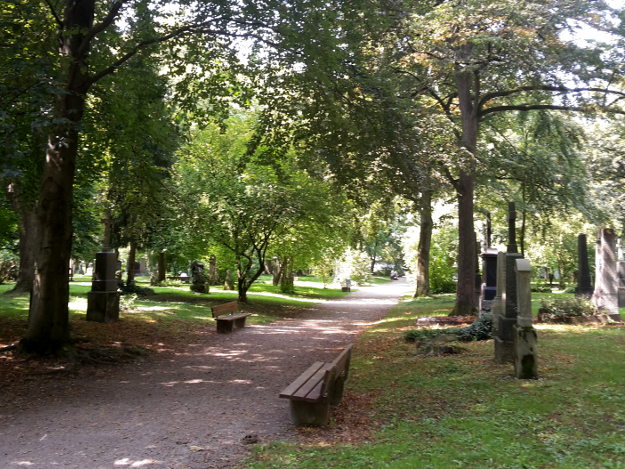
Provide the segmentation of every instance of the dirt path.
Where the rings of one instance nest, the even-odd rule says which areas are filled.
[[[56,376],[20,385],[19,396],[7,389],[0,394],[0,468],[63,469],[136,468],[186,468],[201,469],[230,467],[247,454],[246,435],[253,435],[263,442],[288,437],[293,431],[288,412],[288,402],[278,398],[279,391],[316,360],[329,360],[341,347],[354,341],[354,335],[386,313],[407,290],[406,282],[400,281],[362,289],[338,300],[326,302],[306,311],[297,318],[279,321],[267,326],[250,326],[227,335],[212,333],[195,337],[185,350],[168,357],[149,358],[115,368],[108,368],[88,377]]]

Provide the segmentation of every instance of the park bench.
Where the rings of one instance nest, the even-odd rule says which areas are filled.
[[[289,399],[292,422],[296,425],[309,425],[318,426],[327,424],[329,417],[329,410],[331,405],[337,405],[341,400],[343,394],[344,384],[348,376],[349,367],[351,358],[352,346],[350,345],[343,350],[331,363],[315,362],[280,393],[279,397]]]
[[[190,283],[191,279],[191,277],[187,276],[167,276],[167,279],[173,281],[180,281],[184,283]]]
[[[250,313],[240,313],[239,308],[238,301],[230,301],[232,302],[225,303],[211,307],[212,316],[215,318],[217,325],[217,332],[222,333],[227,333],[232,331],[236,327],[244,327],[246,318],[252,314]]]

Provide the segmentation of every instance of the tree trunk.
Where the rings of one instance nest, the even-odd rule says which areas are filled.
[[[83,0],[79,2],[67,2],[63,22],[66,33],[62,40],[60,54],[67,59],[67,72],[63,93],[59,93],[54,111],[56,125],[49,134],[42,183],[36,208],[36,219],[38,238],[35,254],[33,287],[31,296],[27,331],[20,344],[25,351],[40,353],[57,352],[69,342],[69,313],[68,309],[69,291],[68,268],[71,251],[72,235],[72,220],[73,186],[79,139],[79,125],[83,116],[89,83],[85,74],[87,69],[86,59],[89,49],[85,34],[92,26],[94,15],[94,0]]]
[[[280,269],[281,273],[280,288],[280,293],[294,293],[294,286],[293,263],[291,256],[287,256],[283,258]]]
[[[20,261],[17,280],[12,292],[21,293],[30,293],[33,284],[34,276],[34,256],[37,245],[37,231],[36,214],[34,210],[17,211],[20,219],[19,226],[20,230],[19,237],[19,251]]]
[[[127,275],[126,286],[129,287],[133,286],[135,283],[135,273],[136,251],[136,242],[131,242],[130,244],[127,263]]]
[[[373,274],[375,271],[375,267],[377,260],[377,254],[378,240],[376,239],[373,247],[373,251],[371,255],[370,273]]]
[[[474,163],[472,159],[461,169],[456,186],[458,201],[458,219],[459,237],[458,256],[457,261],[458,271],[456,304],[451,314],[456,315],[472,315],[478,310],[475,301],[475,291],[476,253],[474,225],[474,188],[475,182]],[[471,157],[475,155],[477,146],[478,125],[479,121],[477,111],[477,90],[472,95],[471,84],[478,79],[471,72],[463,71],[457,75],[457,84],[462,125],[461,145],[468,151]]]
[[[274,287],[280,285],[283,274],[283,262],[278,257],[274,257],[271,262],[272,268],[272,283]]]
[[[432,211],[432,190],[427,190],[422,193],[419,210],[421,222],[420,227],[417,262],[416,284],[416,290],[414,298],[430,295],[429,280],[429,275],[430,253],[432,232],[433,228]]]

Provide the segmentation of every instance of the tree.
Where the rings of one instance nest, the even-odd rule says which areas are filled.
[[[256,146],[250,151],[255,125],[251,116],[237,114],[225,122],[223,131],[216,123],[196,132],[189,145],[181,150],[180,159],[173,168],[179,192],[188,203],[185,216],[187,236],[194,239],[196,244],[208,246],[212,243],[220,244],[235,255],[239,301],[246,302],[248,288],[264,272],[267,253],[273,244],[286,247],[302,237],[298,235],[298,230],[321,225],[333,215],[333,210],[327,210],[331,192],[325,184],[312,178],[294,164],[294,152],[288,152],[279,158],[264,146]]]
[[[46,129],[47,139],[41,182],[35,207],[35,223],[38,236],[35,252],[35,275],[30,305],[28,330],[21,342],[23,349],[39,352],[60,350],[68,341],[68,287],[67,268],[71,254],[73,186],[83,120],[88,100],[96,84],[116,71],[136,55],[166,42],[171,45],[172,70],[190,56],[199,57],[202,63],[191,70],[197,74],[213,76],[225,74],[212,74],[200,65],[210,62],[215,66],[231,63],[235,53],[230,43],[239,37],[268,42],[276,37],[277,25],[293,11],[279,0],[267,2],[261,7],[248,2],[232,3],[218,0],[200,3],[184,0],[177,1],[173,9],[158,11],[160,2],[145,0],[114,0],[109,2],[62,0],[45,1],[47,9],[34,12],[37,24],[55,32],[56,40],[48,45],[46,55],[51,57],[53,65],[51,74],[45,77],[50,85],[47,90],[50,106],[51,125]],[[124,18],[133,17],[133,7],[145,7],[155,11],[156,25],[148,30],[113,37],[106,34],[116,22],[121,25]],[[232,93],[232,82],[212,79],[204,92],[214,97]],[[303,2],[304,8],[316,6],[314,1]],[[16,41],[17,48],[28,44]],[[15,0],[14,5],[27,3]],[[11,25],[18,24],[11,18]]]
[[[413,95],[426,97],[450,120],[465,156],[454,166],[447,168],[448,177],[457,192],[459,224],[458,281],[455,314],[471,314],[474,310],[475,238],[473,225],[475,184],[480,162],[479,144],[480,126],[485,120],[501,112],[547,110],[590,112],[598,107],[613,109],[613,101],[604,101],[605,96],[622,97],[620,89],[594,85],[601,82],[609,84],[613,75],[621,69],[622,61],[612,49],[610,55],[603,55],[609,45],[596,43],[591,47],[584,47],[565,37],[563,31],[575,29],[579,24],[588,24],[601,30],[611,30],[609,10],[603,2],[526,1],[520,9],[518,2],[501,1],[487,3],[474,1],[452,2],[413,2],[410,9],[403,3],[405,13],[394,38],[402,38],[396,42],[394,67],[405,80],[404,88],[413,90]]]

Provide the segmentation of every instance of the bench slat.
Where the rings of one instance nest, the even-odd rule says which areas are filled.
[[[317,373],[320,369],[324,368],[325,363],[321,362],[315,362],[305,371],[300,375],[286,388],[280,393],[280,397],[288,398],[292,398],[293,395]]]
[[[241,314],[236,314],[228,315],[224,317],[221,316],[216,318],[219,321],[233,321],[242,318],[247,317],[251,315],[251,313],[239,313]]]
[[[316,402],[322,397],[329,378],[330,369],[324,364],[316,373],[310,377],[310,379],[299,388],[291,397],[293,399],[311,402]]]

